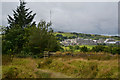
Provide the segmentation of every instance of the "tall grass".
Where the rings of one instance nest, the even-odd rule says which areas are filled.
[[[52,70],[53,73],[54,71],[54,75],[57,72],[59,72],[63,74],[64,75],[69,76],[73,78],[116,78],[118,74],[118,55],[111,56],[105,55],[90,55],[89,57],[87,53],[83,55],[82,53],[76,56],[69,55],[63,54],[61,55],[63,56],[58,56],[61,53],[57,54],[57,57],[56,56],[52,56],[49,58],[30,58],[21,58],[15,57],[11,60],[12,59],[7,56],[3,55],[3,63],[4,63],[2,67],[2,73],[3,71],[2,77],[5,78],[50,78],[52,73],[50,71],[49,73],[47,72],[41,71],[41,69],[44,70]],[[7,61],[7,57],[9,58]]]

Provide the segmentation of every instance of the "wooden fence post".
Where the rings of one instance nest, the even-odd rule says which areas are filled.
[[[49,52],[48,51],[44,51],[44,60],[45,58],[45,57],[49,57]]]

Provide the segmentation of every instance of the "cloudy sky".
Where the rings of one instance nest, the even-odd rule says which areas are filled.
[[[51,20],[53,24],[52,27],[55,31],[75,32],[89,33],[98,34],[105,34],[114,35],[118,34],[118,3],[116,2],[27,2],[27,5],[25,5],[34,11],[32,12],[37,14],[34,20],[34,21],[38,22],[42,19],[48,21],[50,20],[50,9],[51,11]],[[2,25],[6,26],[7,24],[7,16],[8,14],[11,15],[14,13],[11,11],[16,9],[16,7],[20,4],[17,2],[3,2],[2,5]]]

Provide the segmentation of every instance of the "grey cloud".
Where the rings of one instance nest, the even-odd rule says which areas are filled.
[[[37,13],[36,18],[35,16],[35,21],[39,22],[42,19],[49,21],[50,19],[50,9],[52,12],[52,19],[51,19],[53,24],[52,28],[58,31],[59,30],[72,32],[73,31],[78,32],[89,33],[106,34],[117,34],[118,29],[118,25],[117,20],[118,15],[117,8],[118,10],[117,3],[113,2],[81,2],[75,3],[77,2],[28,2],[27,7],[30,7],[33,12]],[[3,15],[2,13],[3,19],[3,25],[6,25],[7,23],[7,22],[6,18],[8,14],[12,15],[12,9],[15,9],[17,4],[19,3],[4,3],[3,6]]]

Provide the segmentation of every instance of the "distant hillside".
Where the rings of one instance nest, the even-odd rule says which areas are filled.
[[[116,40],[120,40],[118,37],[119,36],[107,36],[94,34],[86,34],[82,33],[70,32],[55,32],[55,36],[58,37],[59,40],[69,39],[73,39],[78,37],[86,39],[92,39],[96,40],[101,39],[114,38]]]

